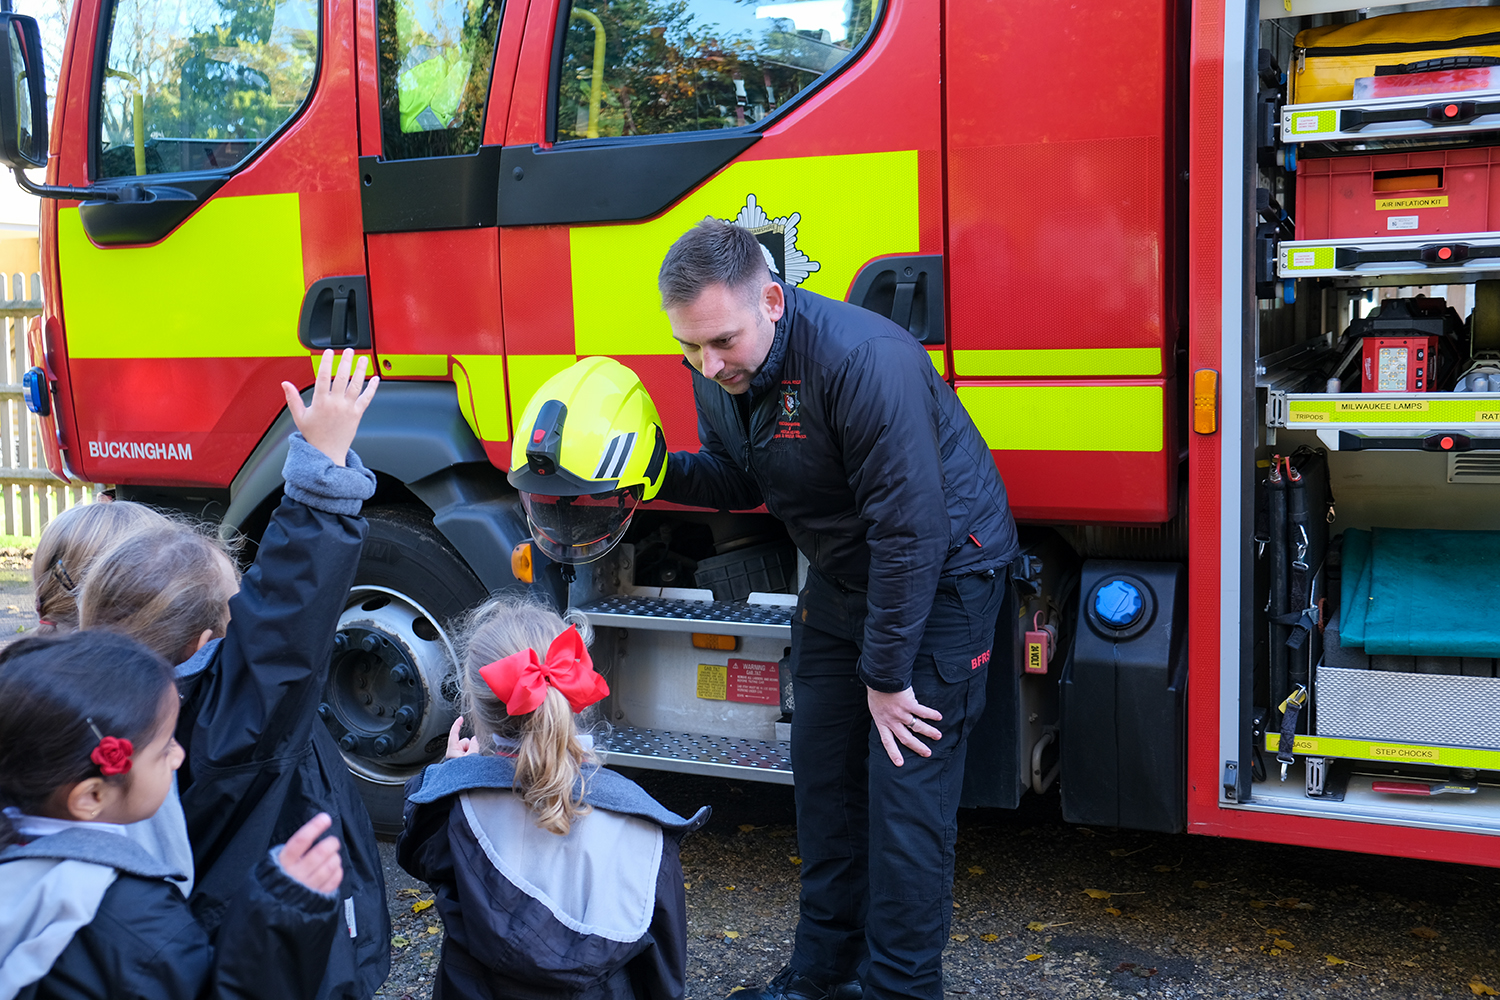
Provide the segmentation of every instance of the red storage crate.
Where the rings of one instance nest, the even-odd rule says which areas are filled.
[[[1297,169],[1296,236],[1298,240],[1337,239],[1344,240],[1418,235],[1500,231],[1500,147],[1472,148],[1298,160]]]

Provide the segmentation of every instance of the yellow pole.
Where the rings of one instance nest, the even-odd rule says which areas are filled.
[[[145,148],[144,100],[137,77],[125,71],[107,67],[105,76],[118,78],[126,81],[136,87],[132,96],[134,160],[136,176],[146,175]]]
[[[135,170],[137,176],[146,175],[144,105],[143,96],[138,89],[133,96],[133,108],[134,122],[133,133]]]
[[[584,20],[593,26],[594,34],[594,56],[593,60],[588,125],[586,135],[589,139],[598,137],[598,122],[601,104],[606,41],[605,29],[600,19],[591,11],[575,8],[570,12],[570,17]]]

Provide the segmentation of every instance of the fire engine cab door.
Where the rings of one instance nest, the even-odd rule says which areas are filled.
[[[540,383],[581,356],[612,355],[641,375],[663,417],[671,449],[698,448],[690,379],[658,298],[656,273],[671,243],[705,215],[737,223],[755,232],[773,269],[789,284],[844,300],[859,273],[875,258],[941,253],[939,0],[798,0],[758,3],[739,0],[531,0],[500,162],[498,207],[510,398],[517,412]]]
[[[84,205],[44,202],[44,222],[55,225],[61,314],[65,337],[48,345],[73,406],[76,428],[60,427],[72,471],[94,482],[228,487],[284,406],[279,381],[310,386],[314,372],[298,331],[306,291],[324,279],[364,276],[356,168],[357,146],[353,52],[341,42],[353,33],[355,0],[110,0],[79,5],[57,112],[58,153],[54,179],[60,183],[118,185],[143,180],[192,192],[193,200]]]
[[[501,442],[508,439],[496,199],[500,153],[497,141],[526,10],[526,0],[363,0],[359,40],[361,140],[360,179],[375,347],[382,377],[457,382],[461,411],[479,437]],[[505,448],[492,444],[489,457],[503,464]]]

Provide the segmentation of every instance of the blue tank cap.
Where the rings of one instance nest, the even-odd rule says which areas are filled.
[[[1136,586],[1122,580],[1117,579],[1100,588],[1095,594],[1095,611],[1104,622],[1116,628],[1124,628],[1132,624],[1139,618],[1144,602],[1142,595]]]

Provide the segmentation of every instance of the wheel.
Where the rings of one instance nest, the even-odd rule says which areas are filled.
[[[485,598],[487,591],[423,509],[398,505],[367,509],[368,530],[355,581],[338,624],[334,650],[320,714],[347,761],[378,834],[394,835],[402,830],[403,783],[444,751],[447,731],[456,713],[456,658],[447,623]]]

